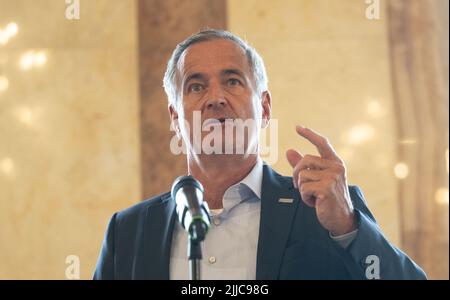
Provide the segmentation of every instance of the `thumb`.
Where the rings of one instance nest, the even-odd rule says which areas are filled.
[[[286,157],[288,161],[292,168],[294,168],[297,164],[303,157],[303,155],[297,151],[293,149],[288,149],[286,153]]]

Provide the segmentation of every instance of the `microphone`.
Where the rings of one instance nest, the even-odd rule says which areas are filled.
[[[190,239],[194,242],[200,242],[204,240],[210,224],[209,209],[207,203],[203,201],[203,195],[204,189],[200,182],[196,180],[193,176],[181,176],[176,179],[172,185],[171,194],[172,198],[176,201],[176,209],[180,223],[185,230],[189,233]]]

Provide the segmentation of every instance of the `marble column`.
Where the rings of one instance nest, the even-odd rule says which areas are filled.
[[[449,2],[445,0],[393,0],[388,2],[390,48],[395,109],[397,117],[397,132],[399,141],[397,148],[399,159],[409,170],[406,177],[398,181],[399,187],[398,196],[401,214],[401,240],[403,247],[425,270],[430,278],[449,279],[449,247],[448,166],[449,108],[448,79],[448,8]]]
[[[226,29],[226,0],[199,0],[193,1],[171,0],[164,1],[152,0],[138,0],[139,50],[140,108],[140,115],[142,171],[142,195],[146,198],[169,190],[175,177],[187,173],[185,155],[174,156],[171,152],[169,146],[174,133],[170,131],[170,121],[167,108],[167,98],[162,87],[162,81],[168,59],[177,44],[192,34],[207,27],[211,28]]]

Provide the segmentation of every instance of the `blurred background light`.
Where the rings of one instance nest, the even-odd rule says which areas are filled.
[[[407,164],[402,162],[400,162],[396,164],[394,168],[394,173],[397,178],[401,179],[405,179],[409,174],[409,168]]]
[[[384,115],[384,111],[379,101],[375,99],[369,99],[367,106],[367,112],[369,115],[370,116],[374,118],[379,118],[383,116]]]
[[[9,38],[5,31],[0,30],[0,45],[5,45],[9,40]]]
[[[4,158],[0,161],[0,168],[1,172],[8,176],[11,175],[14,171],[14,163],[12,159],[8,157]]]
[[[17,109],[17,118],[18,120],[26,125],[31,126],[33,126],[35,122],[36,116],[36,114],[31,108],[27,107],[21,107]]]
[[[18,33],[18,26],[17,24],[12,22],[7,25],[6,30],[5,30],[8,35],[10,38],[14,36]]]
[[[20,60],[20,65],[22,70],[27,70],[31,68],[33,64],[33,54],[32,52],[28,52],[23,55],[22,56]]]
[[[435,194],[435,198],[436,202],[440,205],[449,205],[449,189],[445,187],[438,189]]]
[[[405,145],[413,145],[417,143],[417,140],[413,139],[403,139],[399,141],[400,144]]]
[[[47,62],[47,58],[46,54],[42,51],[29,51],[25,53],[21,57],[20,61],[20,65],[21,69],[25,71],[30,69],[34,67],[39,67],[43,65]]]
[[[0,45],[5,45],[9,42],[10,38],[14,37],[18,32],[18,26],[16,23],[12,22],[8,24],[7,24],[5,28],[0,28]]]
[[[34,64],[37,66],[41,66],[45,64],[47,60],[45,53],[41,52],[39,52],[34,55]]]
[[[373,138],[374,134],[374,128],[366,124],[360,124],[362,125],[357,125],[351,128],[348,133],[347,135],[347,139],[350,144],[354,145],[358,145],[364,143]]]
[[[0,93],[5,91],[7,90],[9,86],[9,82],[8,78],[4,76],[0,76]]]

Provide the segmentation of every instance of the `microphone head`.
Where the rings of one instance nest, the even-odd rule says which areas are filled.
[[[185,175],[187,176],[181,176],[177,178],[174,182],[172,186],[171,193],[172,198],[175,199],[178,191],[181,187],[185,187],[190,186],[194,188],[198,188],[201,191],[202,195],[204,191],[203,187],[200,182],[190,175]]]
[[[196,180],[192,175],[178,177],[172,185],[171,194],[172,198],[176,203],[176,210],[180,224],[184,229],[188,231],[191,240],[198,241],[203,241],[210,225],[209,209],[207,203],[203,201],[203,197],[204,189],[200,182]]]

